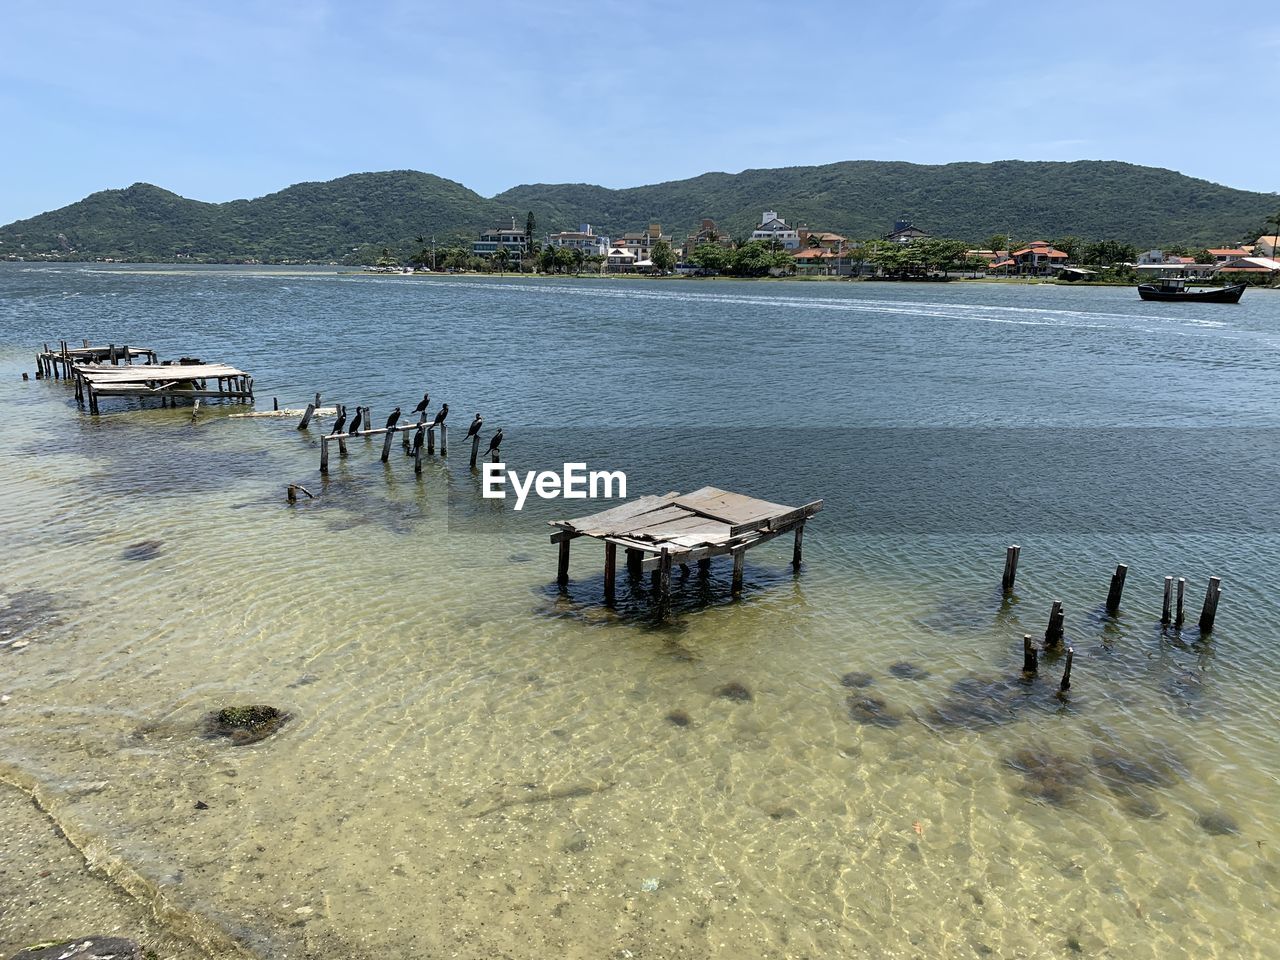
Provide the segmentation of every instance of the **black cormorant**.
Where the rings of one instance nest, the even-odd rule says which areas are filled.
[[[424,392],[423,398],[415,408],[413,413],[421,413],[425,411],[429,404],[429,392]]]
[[[362,423],[363,408],[359,406],[357,408],[357,412],[351,424],[349,432],[353,434],[358,432]]]
[[[331,431],[331,436],[342,432],[346,422],[346,409],[344,405],[339,405],[337,409],[338,415]]]
[[[433,426],[438,426],[443,423],[448,414],[449,408],[448,403],[444,403],[433,421]]]
[[[396,425],[401,413],[401,409],[398,405],[389,416],[386,421],[385,428],[390,429]]]
[[[482,426],[483,422],[481,415],[477,413],[469,428],[468,432],[465,439],[469,439],[478,434],[478,433]]]
[[[499,428],[491,439],[486,455],[493,452],[497,452],[501,444],[503,437],[503,432],[501,428]]]

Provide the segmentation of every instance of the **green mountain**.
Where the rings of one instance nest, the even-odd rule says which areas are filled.
[[[488,199],[452,181],[412,170],[357,174],[326,182],[297,184],[264,197],[216,204],[190,200],[146,183],[97,193],[67,207],[0,227],[0,256],[48,254],[78,259],[101,257],[135,260],[337,260],[366,254],[361,248],[388,246],[402,253],[416,247],[416,236],[434,235],[441,241],[474,235],[477,229],[534,212],[540,233],[591,223],[599,233],[616,236],[658,222],[679,241],[705,217],[716,220],[723,233],[746,236],[765,209],[777,210],[786,220],[859,238],[883,235],[900,216],[934,234],[978,242],[996,233],[1027,239],[1075,235],[1090,239],[1116,238],[1142,247],[1173,244],[1208,245],[1236,242],[1258,235],[1280,205],[1277,195],[1237,190],[1167,170],[1111,161],[961,163],[929,165],[876,161],[851,161],[817,166],[705,174],[691,179],[617,190],[584,184],[522,185]]]

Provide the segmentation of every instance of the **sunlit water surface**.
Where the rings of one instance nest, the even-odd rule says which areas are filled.
[[[1141,304],[1130,290],[1016,286],[364,278],[323,271],[1,266],[0,271],[0,549],[0,774],[38,792],[71,837],[210,942],[226,936],[263,957],[1063,957],[1269,957],[1280,943],[1277,756],[1280,537],[1268,519],[1240,515],[1231,485],[1155,504],[1160,523],[997,521],[900,503],[918,522],[893,530],[891,488],[854,497],[860,465],[838,442],[848,428],[1127,429],[1167,430],[1173,448],[1123,485],[1138,498],[1204,459],[1203,435],[1280,426],[1280,296],[1251,290],[1239,307]],[[648,584],[621,577],[618,610],[602,605],[600,546],[576,542],[567,594],[557,593],[546,519],[588,512],[580,503],[530,506],[483,500],[459,438],[475,410],[505,430],[509,465],[582,459],[631,467],[632,495],[714,483],[782,502],[828,501],[805,535],[805,569],[792,576],[789,539],[750,553],[744,599],[730,600],[727,561],[674,578],[675,614],[665,626],[652,620]],[[356,441],[325,482],[317,474],[319,424],[303,434],[292,419],[228,419],[229,406],[172,409],[106,400],[98,417],[80,413],[64,383],[19,381],[40,343],[85,337],[235,363],[255,376],[259,410],[324,400],[408,410],[424,389],[453,407],[450,458],[429,458],[420,480],[397,446],[385,467],[374,442]],[[1063,600],[1076,663],[1069,695],[1055,697],[1062,660],[1049,657],[1036,683],[1017,685],[1023,633],[1042,634],[1051,601]],[[200,736],[207,712],[232,703],[275,703],[293,715],[280,734],[244,748]],[[1188,577],[1190,624],[1163,634],[1157,621],[1164,575]],[[1217,630],[1203,639],[1193,627],[1207,575],[1225,580]],[[1114,563],[1130,564],[1124,609],[1114,621],[1099,612]],[[997,581],[1008,542],[1023,545],[1016,596],[1002,603]],[[1093,479],[1067,477],[1066,501],[1096,501]],[[1256,445],[1257,477],[1274,477],[1276,445]],[[302,483],[319,498],[288,506],[285,484]],[[991,484],[1018,485],[1018,464],[992,469]],[[982,505],[984,490],[956,483],[957,500]],[[0,949],[19,945],[0,911]],[[735,682],[750,700],[720,695]]]

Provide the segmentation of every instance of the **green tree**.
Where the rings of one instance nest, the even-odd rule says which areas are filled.
[[[1068,235],[1052,241],[1052,246],[1061,252],[1066,253],[1069,262],[1075,262],[1081,251],[1083,244],[1080,238],[1072,235]]]
[[[1208,249],[1199,249],[1194,254],[1194,259],[1196,264],[1210,264],[1214,263],[1216,258],[1210,253]]]
[[[688,257],[690,263],[706,271],[721,272],[731,268],[732,255],[729,250],[717,243],[704,243],[696,247]]]
[[[750,240],[738,246],[732,253],[729,271],[735,275],[749,277],[761,277],[767,274],[772,263],[772,252],[764,241],[756,240]]]
[[[586,255],[583,249],[574,247],[571,252],[574,271],[576,275],[581,273],[584,264],[586,260]]]
[[[536,228],[536,220],[531,209],[527,215],[525,230],[525,248],[530,253],[534,253],[534,236]]]
[[[503,244],[499,244],[494,252],[492,259],[497,266],[500,274],[504,273],[511,260],[511,253]]]
[[[573,267],[575,263],[574,252],[571,248],[564,247],[560,247],[555,250],[554,262],[558,272],[565,272]]]
[[[376,266],[386,268],[397,266],[398,262],[388,247],[385,246],[381,248],[380,254],[376,262]]]
[[[675,266],[677,259],[671,247],[670,243],[664,240],[659,240],[654,245],[651,251],[650,258],[657,270],[661,273],[670,272]]]
[[[993,235],[987,241],[990,250],[997,252],[1003,250],[1007,251],[1010,250],[1010,237],[1007,235]]]
[[[544,273],[554,273],[556,269],[556,258],[557,248],[551,245],[546,245],[538,252],[537,257],[538,268]]]

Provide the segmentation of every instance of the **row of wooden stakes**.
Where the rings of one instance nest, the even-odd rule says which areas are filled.
[[[1171,576],[1165,576],[1161,623],[1164,628],[1171,626],[1181,629],[1185,621],[1185,605],[1186,579],[1180,577],[1176,579]],[[1205,634],[1212,632],[1221,595],[1221,578],[1210,576],[1198,623],[1200,633]],[[1113,617],[1118,613],[1127,575],[1128,565],[1118,564],[1112,576],[1105,604],[1106,613]],[[1016,577],[1021,547],[1015,543],[1007,548],[1002,583],[1003,594],[1007,595],[1012,592]],[[1063,632],[1063,613],[1061,601],[1055,601],[1052,606],[1045,637],[1046,647],[1061,643]]]

